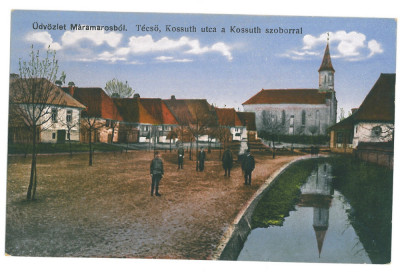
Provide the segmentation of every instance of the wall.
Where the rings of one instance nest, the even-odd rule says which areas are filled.
[[[71,129],[71,141],[80,141],[79,134],[80,136],[80,127],[79,123],[80,119],[80,109],[67,107],[53,107],[57,109],[57,122],[53,122],[51,118],[51,111],[52,107],[49,107],[49,113],[44,116],[42,121],[47,121],[42,125],[41,142],[46,143],[46,142],[53,143],[57,143],[57,130],[66,130],[65,140],[68,141],[67,134],[68,130],[66,117],[67,115],[67,110],[72,110],[72,116],[71,125],[77,125]],[[53,133],[55,133],[55,139],[54,137]]]
[[[356,148],[358,145],[358,143],[365,142],[386,142],[392,140],[393,136],[393,131],[394,127],[393,123],[372,123],[360,122],[362,123],[357,123],[354,127],[353,148]],[[379,126],[382,128],[382,132],[379,136],[374,134],[372,128]]]
[[[262,123],[261,114],[263,110],[269,111],[277,117],[278,121],[282,121],[282,111],[285,110],[286,121],[285,124],[285,130],[284,134],[293,134],[293,133],[289,132],[290,116],[294,114],[294,134],[300,134],[301,134],[302,122],[302,111],[304,110],[306,113],[306,120],[304,130],[305,130],[304,134],[308,135],[312,135],[308,128],[311,126],[318,126],[318,131],[313,135],[325,134],[327,127],[335,123],[337,121],[332,121],[332,116],[334,115],[331,111],[331,107],[327,105],[290,104],[256,104],[252,105],[244,105],[244,111],[249,112],[255,112],[256,116],[256,126],[258,130],[262,129]]]

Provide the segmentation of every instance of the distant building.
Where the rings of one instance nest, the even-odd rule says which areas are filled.
[[[256,116],[256,126],[259,131],[263,129],[263,116],[272,117],[274,123],[280,123],[279,132],[276,134],[289,135],[320,135],[325,134],[328,127],[336,123],[337,107],[337,102],[334,87],[334,75],[335,71],[332,65],[329,48],[329,44],[327,44],[322,62],[319,71],[319,89],[263,89],[242,104],[246,112],[254,112]]]
[[[93,142],[98,142],[109,143],[118,141],[118,133],[119,125],[123,119],[113,101],[105,92],[102,88],[94,87],[79,88],[81,87],[69,86],[62,89],[67,92],[77,100],[86,106],[84,113],[88,119],[96,123],[94,132],[90,133]],[[81,119],[81,142],[89,142],[89,133],[87,128],[86,128],[84,119]]]
[[[236,141],[240,141],[244,139],[247,139],[247,129],[245,125],[243,125],[243,124],[234,108],[215,108],[216,113],[218,121],[218,126],[220,126],[228,128],[231,134],[231,140]]]
[[[379,78],[370,91],[358,109],[350,116],[333,126],[329,128],[330,132],[330,146],[332,151],[341,152],[352,152],[352,149],[357,148],[360,143],[380,143],[393,141],[394,133],[395,87],[395,82],[396,74],[381,74]]]
[[[171,96],[171,99],[163,100],[167,106],[178,122],[179,126],[183,133],[182,136],[185,142],[189,141],[191,137],[189,136],[197,135],[198,141],[207,142],[211,141],[208,130],[216,126],[217,126],[217,120],[216,113],[214,107],[209,104],[206,99],[176,99],[175,96]]]

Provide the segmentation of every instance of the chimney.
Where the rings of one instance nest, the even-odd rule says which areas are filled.
[[[171,95],[171,100],[176,100],[176,99],[175,95]]]
[[[68,85],[69,94],[73,97],[74,96],[75,86],[71,85],[69,87]]]

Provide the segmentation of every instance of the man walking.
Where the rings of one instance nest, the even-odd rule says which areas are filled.
[[[178,149],[178,169],[183,169],[183,165],[184,153],[184,149],[182,145],[180,145]]]
[[[202,171],[204,170],[204,166],[206,155],[203,147],[201,147],[201,149],[198,155],[199,166],[199,170]]]
[[[152,179],[151,192],[151,196],[153,196],[154,189],[155,191],[155,195],[157,196],[161,196],[161,194],[159,194],[159,184],[162,177],[164,173],[163,164],[163,162],[160,155],[158,151],[157,152],[156,150],[154,159],[151,161],[150,168],[150,172]]]
[[[254,158],[250,153],[250,149],[247,149],[246,154],[243,158],[242,163],[242,169],[244,173],[245,183],[243,184],[247,185],[251,185],[251,174],[255,167],[255,162]]]
[[[230,172],[233,165],[233,155],[230,149],[228,147],[224,152],[222,157],[223,167],[225,171],[224,177],[225,176],[231,177],[230,176]]]

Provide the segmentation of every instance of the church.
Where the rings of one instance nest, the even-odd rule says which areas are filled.
[[[274,134],[285,135],[322,135],[327,134],[326,129],[336,123],[337,109],[337,102],[334,87],[334,69],[331,60],[328,41],[325,50],[322,62],[319,71],[319,85],[318,89],[263,89],[242,104],[245,112],[254,112],[256,117],[256,125],[258,131],[275,131]]]

